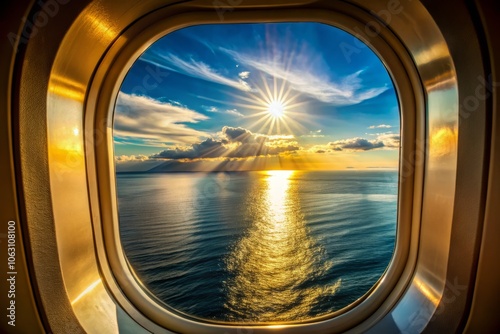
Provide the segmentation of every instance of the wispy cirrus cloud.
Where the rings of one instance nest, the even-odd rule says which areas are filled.
[[[232,115],[234,116],[243,117],[245,116],[241,113],[235,108],[231,109],[221,110],[218,108],[214,106],[202,106],[207,112],[216,113],[223,113]]]
[[[143,55],[140,59],[141,60],[166,69],[173,71],[196,78],[232,87],[244,91],[251,91],[250,85],[240,76],[237,78],[230,78],[223,75],[204,62],[190,58],[189,60],[185,60],[176,55],[169,53],[161,54],[156,52],[151,54],[151,52]]]
[[[229,114],[240,117],[244,117],[244,115],[238,111],[238,110],[234,108],[235,109],[230,109],[226,110],[226,113]]]
[[[352,105],[357,104],[375,97],[386,91],[389,87],[363,87],[361,78],[362,70],[356,72],[343,78],[337,82],[333,82],[325,75],[313,73],[302,68],[298,67],[284,67],[288,62],[275,59],[259,58],[224,48],[219,49],[232,57],[238,62],[243,64],[247,67],[251,67],[271,76],[286,81],[295,90],[323,102],[330,103],[339,106]]]
[[[138,141],[148,146],[161,146],[165,143],[180,143],[189,144],[198,141],[200,137],[209,137],[207,133],[188,127],[185,123],[196,123],[200,121],[208,119],[208,117],[196,111],[183,107],[163,102],[144,96],[131,95],[120,92],[118,96],[115,109],[114,124],[114,137],[120,140],[131,140]]]

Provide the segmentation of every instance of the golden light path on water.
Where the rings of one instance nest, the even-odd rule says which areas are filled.
[[[294,171],[267,171],[249,195],[246,215],[251,221],[251,225],[246,233],[234,246],[225,263],[231,276],[224,284],[228,298],[226,305],[231,321],[262,322],[296,320],[310,318],[309,312],[323,296],[335,294],[340,285],[340,278],[335,284],[328,286],[313,283],[315,279],[323,277],[334,264],[330,261],[326,261],[325,250],[310,234],[300,207],[297,181],[293,179]]]

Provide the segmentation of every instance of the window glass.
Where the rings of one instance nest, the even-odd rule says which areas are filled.
[[[114,118],[114,143],[121,243],[131,268],[147,290],[166,306],[188,315],[209,320],[252,323],[305,320],[341,309],[363,296],[383,276],[394,251],[397,216],[400,133],[400,113],[395,89],[385,66],[372,50],[351,34],[329,25],[304,22],[296,23],[217,24],[193,26],[170,33],[152,44],[131,67],[117,96]]]

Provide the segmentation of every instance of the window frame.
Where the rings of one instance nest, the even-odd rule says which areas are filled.
[[[101,61],[94,75],[87,100],[85,115],[86,155],[94,233],[100,269],[107,287],[119,304],[148,330],[158,331],[159,327],[179,332],[213,333],[223,331],[252,330],[256,333],[264,333],[279,327],[291,332],[309,331],[319,333],[332,330],[343,331],[354,327],[375,314],[382,314],[392,308],[410,281],[415,266],[419,235],[424,162],[425,156],[411,165],[412,170],[407,173],[403,170],[408,161],[415,161],[415,153],[421,147],[425,147],[425,99],[420,80],[412,59],[397,37],[384,24],[375,36],[355,27],[364,27],[374,20],[373,16],[354,6],[343,3],[336,3],[328,9],[241,9],[225,12],[223,23],[213,8],[203,9],[197,6],[181,5],[185,12],[172,15],[176,5],[166,7],[143,17],[132,25],[117,38]],[[258,22],[300,22],[304,21],[324,23],[344,30],[356,36],[369,46],[383,62],[393,81],[400,106],[401,140],[399,166],[398,211],[395,249],[389,267],[377,284],[362,298],[337,312],[305,322],[287,322],[274,325],[264,324],[233,324],[207,321],[180,314],[161,305],[138,281],[130,267],[121,246],[119,231],[114,160],[113,119],[115,100],[126,73],[142,52],[159,38],[175,30],[198,24]]]

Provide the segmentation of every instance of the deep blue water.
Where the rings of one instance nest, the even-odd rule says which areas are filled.
[[[124,251],[132,267],[145,286],[160,300],[177,310],[197,317],[226,321],[258,322],[305,319],[338,310],[359,298],[373,286],[384,272],[392,256],[396,231],[397,195],[397,172],[388,171],[270,172],[193,173],[121,173],[117,175],[120,231]]]

